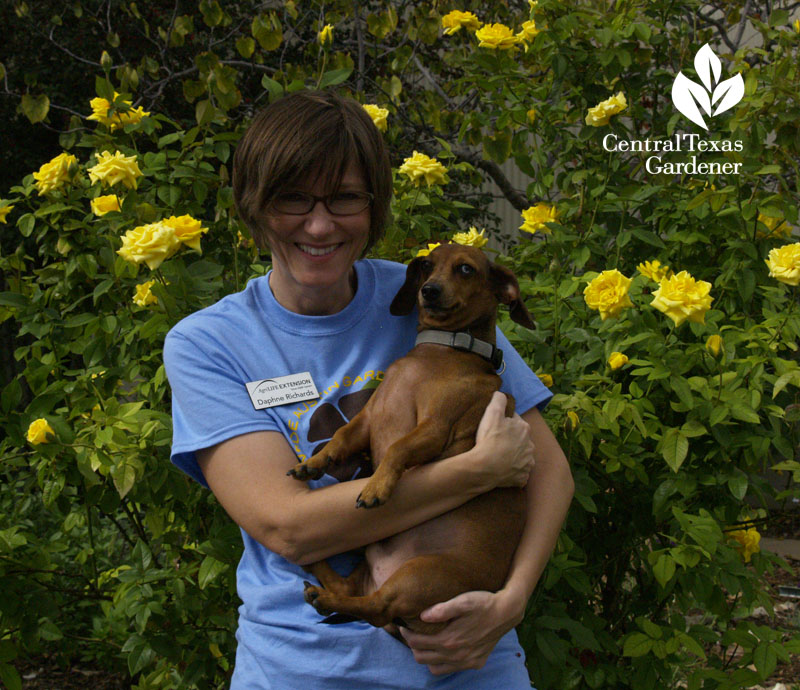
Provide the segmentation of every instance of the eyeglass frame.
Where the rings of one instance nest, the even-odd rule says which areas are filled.
[[[367,209],[372,204],[374,197],[373,193],[362,191],[355,191],[351,193],[365,199],[366,203],[363,208],[353,212],[347,213],[339,213],[335,212],[329,207],[328,203],[331,198],[336,196],[339,192],[323,196],[319,196],[303,192],[290,192],[293,194],[304,197],[312,202],[307,211],[302,212],[291,212],[279,210],[275,206],[281,195],[276,196],[270,203],[270,208],[275,211],[282,214],[298,216],[308,214],[313,210],[317,203],[321,201],[326,209],[331,215],[344,217],[356,215]]]

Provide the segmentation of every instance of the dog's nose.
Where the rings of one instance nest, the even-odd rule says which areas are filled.
[[[430,283],[430,282],[423,285],[421,289],[422,298],[427,302],[434,302],[438,300],[442,292],[441,286],[435,283]]]

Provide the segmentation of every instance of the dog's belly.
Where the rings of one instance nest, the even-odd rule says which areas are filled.
[[[476,581],[473,588],[495,591],[503,585],[525,523],[525,499],[523,489],[508,488],[495,490],[472,499],[458,508],[391,537],[366,547],[365,557],[369,566],[371,582],[367,583],[365,594],[380,588],[387,579],[406,562],[420,555],[441,554],[447,558],[474,561]],[[487,562],[493,563],[492,575],[484,568]]]

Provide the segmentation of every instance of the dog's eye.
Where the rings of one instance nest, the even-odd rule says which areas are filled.
[[[474,267],[468,264],[460,264],[456,269],[461,275],[466,276],[472,276],[476,271]]]
[[[425,258],[420,261],[420,269],[424,274],[428,274],[432,271],[433,267],[433,263]]]

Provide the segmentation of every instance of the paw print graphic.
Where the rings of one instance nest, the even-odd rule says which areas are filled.
[[[343,426],[361,410],[374,392],[376,387],[368,385],[360,390],[343,396],[338,401],[338,407],[328,402],[323,403],[317,407],[310,420],[307,439],[311,443],[317,443],[313,450],[312,455],[317,453],[323,448],[338,429]],[[356,478],[370,476],[372,472],[372,466],[369,454],[364,451],[353,455],[338,465],[329,467],[328,474],[340,481],[348,481]]]

